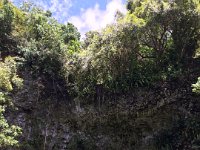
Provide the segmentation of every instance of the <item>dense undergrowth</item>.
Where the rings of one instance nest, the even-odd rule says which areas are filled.
[[[29,3],[25,3],[21,8],[17,8],[7,0],[0,0],[0,132],[0,149],[36,150],[41,149],[56,149],[139,149],[143,150],[166,149],[198,149],[200,145],[200,128],[199,115],[200,103],[199,99],[200,87],[199,77],[200,73],[199,47],[200,41],[200,4],[198,0],[188,0],[184,1],[176,0],[166,0],[162,1],[156,0],[128,0],[127,5],[127,15],[117,13],[116,18],[117,22],[108,26],[100,31],[89,31],[86,35],[84,41],[80,41],[80,34],[75,26],[70,23],[64,25],[59,23],[51,16],[51,12],[43,10]]]

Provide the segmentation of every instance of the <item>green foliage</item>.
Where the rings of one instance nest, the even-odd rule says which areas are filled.
[[[0,77],[1,75],[0,82],[0,88],[6,91],[12,91],[13,89],[13,84],[18,87],[21,87],[22,85],[22,79],[17,76],[16,71],[17,71],[16,68],[16,64],[15,60],[11,57],[7,57],[4,62],[5,63],[0,62]]]
[[[4,111],[5,113],[5,106],[1,106],[0,104],[0,125],[1,129],[0,136],[0,148],[2,148],[10,146],[14,146],[18,144],[18,140],[17,142],[16,137],[20,135],[21,133],[21,129],[17,126],[11,125],[10,126],[7,122],[4,116],[3,115]],[[1,92],[0,95],[0,101],[1,103],[3,99],[4,101],[4,96]]]
[[[0,35],[3,36],[3,35],[5,36],[6,34],[9,35],[12,29],[12,25],[13,17],[14,16],[13,11],[10,4],[8,3],[10,2],[3,0],[5,1],[1,0],[0,3],[0,25],[1,23],[0,30]]]
[[[198,119],[192,113],[191,109],[176,110],[179,108],[179,102],[184,103],[183,106],[192,107],[192,101],[187,99],[186,103],[183,99],[182,101],[179,93],[166,93],[174,90],[172,85],[160,85],[159,89],[154,91],[150,88],[155,88],[156,84],[165,84],[169,81],[179,79],[186,73],[192,72],[196,69],[193,60],[194,54],[197,58],[199,54],[200,22],[200,5],[198,0],[187,0],[183,1],[175,0],[129,0],[127,5],[128,13],[124,16],[118,12],[117,17],[117,22],[106,27],[100,31],[91,31],[87,33],[84,41],[80,43],[80,34],[77,29],[73,24],[69,23],[65,25],[61,24],[54,19],[50,11],[45,11],[29,3],[25,3],[21,8],[17,8],[7,1],[0,0],[0,50],[1,54],[0,71],[0,147],[17,145],[17,136],[21,133],[20,127],[9,125],[5,117],[6,107],[12,105],[10,96],[14,89],[22,86],[22,79],[17,76],[17,63],[11,56],[23,56],[24,62],[20,69],[20,73],[26,80],[26,88],[19,91],[29,98],[28,101],[32,100],[30,93],[37,93],[37,105],[41,105],[38,110],[49,114],[50,110],[56,105],[56,109],[64,107],[59,105],[61,100],[73,99],[68,107],[70,116],[65,117],[67,124],[74,124],[81,132],[74,134],[70,141],[69,148],[74,149],[97,149],[99,139],[106,143],[102,149],[122,149],[126,146],[131,149],[133,147],[140,147],[145,141],[147,137],[151,137],[150,147],[157,147],[160,149],[180,149],[183,144],[185,139],[196,140],[199,132],[198,127]],[[34,129],[34,138],[30,143],[28,140],[27,145],[36,146],[38,150],[43,143],[43,133],[35,132],[40,129]],[[72,105],[87,104],[91,102],[94,106],[98,103],[99,109],[94,108],[82,111],[74,113]],[[132,93],[129,102],[129,98],[120,98],[118,102],[113,102],[117,93],[125,95],[129,92]],[[193,92],[200,93],[200,77],[196,84],[192,84]],[[149,89],[150,94],[146,96],[142,92],[141,87]],[[110,106],[101,111],[101,107],[104,103]],[[25,108],[21,108],[27,112],[34,112],[34,110]],[[38,120],[34,125],[40,122],[46,123],[44,118]],[[46,133],[44,146],[50,138]],[[138,90],[135,96],[140,95],[140,98],[133,98],[134,92]],[[171,106],[175,107],[171,113]],[[30,88],[31,84],[36,87]],[[49,101],[54,103],[50,106]],[[63,116],[64,110],[59,117]],[[46,124],[46,131],[49,127]],[[186,91],[181,89],[181,93]],[[141,149],[147,149],[145,146]],[[188,115],[191,119],[187,119]],[[180,114],[173,114],[176,112]]]
[[[197,46],[197,42],[196,40],[199,36],[199,30],[200,26],[199,21],[199,15],[198,11],[193,11],[193,9],[198,10],[199,4],[195,1],[170,1],[172,2],[166,1],[148,0],[138,1],[134,1],[130,0],[127,6],[130,11],[128,15],[134,15],[136,18],[144,20],[146,25],[143,25],[143,29],[141,33],[140,42],[144,45],[153,48],[155,52],[156,57],[160,57],[158,61],[162,61],[164,55],[165,56],[170,55],[169,58],[172,57],[169,61],[173,61],[174,64],[181,62],[182,63],[189,60],[193,56]]]
[[[12,91],[14,86],[19,87],[23,86],[22,85],[22,79],[17,76],[16,71],[16,64],[15,60],[11,57],[7,57],[4,62],[0,62],[0,147],[3,148],[7,146],[13,146],[17,144],[18,144],[18,142],[15,138],[21,134],[21,129],[17,126],[13,125],[9,125],[5,117],[4,118],[4,113],[7,106],[11,105],[12,103],[7,93]]]
[[[193,92],[194,92],[199,94],[200,92],[200,78],[199,76],[197,83],[193,84],[192,83],[192,87],[193,89],[192,88]]]
[[[124,24],[121,25],[111,26],[106,28],[102,33],[88,33],[84,45],[86,49],[79,54],[82,66],[80,71],[81,73],[76,77],[78,81],[76,81],[79,85],[84,87],[88,91],[92,91],[92,89],[87,89],[90,87],[94,87],[96,83],[96,85],[101,84],[105,86],[110,88],[118,84],[128,84],[126,83],[121,83],[127,79],[131,77],[134,71],[137,72],[132,64],[137,63],[137,43],[130,40],[136,39],[136,35],[132,34],[127,35],[127,33],[133,33],[134,28]],[[81,88],[80,91],[86,91]],[[123,75],[126,71],[126,76]],[[88,85],[88,80],[90,82]]]
[[[166,80],[178,77],[183,71],[187,69],[188,64],[193,58],[195,52],[198,46],[197,40],[199,36],[199,15],[197,11],[190,11],[194,8],[198,10],[196,2],[191,1],[187,1],[187,3],[180,3],[176,1],[171,2],[167,1],[152,0],[134,1],[129,0],[127,7],[129,11],[126,16],[119,19],[117,24],[113,24],[98,32],[88,32],[82,46],[83,50],[78,53],[78,57],[71,61],[70,65],[66,68],[72,67],[71,75],[73,79],[74,88],[79,89],[77,93],[93,93],[96,85],[103,85],[104,88],[111,90],[129,90],[135,87],[149,85],[159,80]]]
[[[31,8],[25,17],[24,26],[25,31],[21,38],[23,39],[20,43],[20,52],[24,57],[26,61],[26,65],[30,66],[33,71],[34,75],[44,74],[51,78],[62,78],[62,72],[63,66],[67,59],[76,52],[80,50],[80,41],[79,43],[80,34],[77,30],[73,25],[69,23],[66,25],[62,25],[58,23],[55,19],[48,15],[49,12],[45,12],[33,6],[28,6]]]
[[[11,36],[12,28],[13,27],[12,24],[14,15],[13,11],[12,6],[8,1],[1,0],[0,3],[0,25],[1,23],[0,30],[0,58],[3,57],[4,59],[5,55],[6,55],[12,51],[13,51],[14,43],[14,42]]]
[[[67,25],[63,25],[61,28],[63,32],[63,36],[62,34],[65,44],[67,44],[71,41],[79,41],[80,39],[80,33],[79,33],[77,28],[72,24],[71,23],[67,23]]]

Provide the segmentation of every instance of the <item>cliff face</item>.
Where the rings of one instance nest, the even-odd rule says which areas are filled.
[[[56,97],[56,93],[44,93],[44,87],[39,82],[27,75],[24,78],[24,89],[14,95],[14,103],[18,108],[17,112],[10,111],[8,119],[23,128],[23,134],[20,138],[20,150],[24,149],[29,150],[44,149],[48,150],[81,149],[135,149],[181,149],[194,149],[199,147],[200,121],[199,111],[200,109],[200,96],[192,93],[191,87],[198,75],[198,71],[166,82],[160,82],[150,87],[141,87],[123,94],[109,94],[99,98],[101,102],[96,105],[93,103],[85,103],[92,100],[73,98],[75,99],[71,100]]]
[[[7,0],[0,0],[0,131],[0,149],[16,146],[19,140],[19,150],[57,150],[76,149],[129,150],[151,150],[174,149],[178,150],[199,149],[200,141],[199,95],[192,92],[191,86],[200,75],[199,64],[192,56],[199,56],[200,22],[200,6],[197,0],[173,1],[127,0],[128,14],[116,19],[116,23],[109,25],[100,31],[91,31],[87,33],[84,41],[80,41],[80,35],[77,28],[72,23],[61,24],[52,17],[50,12],[37,7],[33,4],[25,3],[23,7],[19,9]],[[24,133],[16,141],[15,139],[20,133],[19,125]],[[8,108],[12,102],[17,110]]]

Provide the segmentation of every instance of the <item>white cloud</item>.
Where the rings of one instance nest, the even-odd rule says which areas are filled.
[[[37,5],[42,7],[46,10],[50,10],[53,14],[54,17],[60,22],[65,23],[70,22],[74,24],[79,30],[81,33],[82,37],[84,37],[84,35],[87,31],[100,29],[106,26],[106,25],[114,22],[115,18],[116,11],[118,10],[123,13],[127,12],[126,11],[125,5],[123,3],[124,0],[107,0],[107,4],[105,10],[100,9],[100,6],[97,2],[93,7],[85,9],[84,8],[80,8],[80,15],[74,16],[69,16],[70,14],[69,15],[70,8],[78,2],[81,2],[81,0],[77,1],[78,0],[42,0],[38,1],[32,0],[11,0],[14,2],[19,5],[20,4],[24,1],[29,1],[33,2]],[[87,0],[83,0],[83,2],[85,1]]]
[[[126,9],[122,1],[123,0],[111,0],[108,4],[107,2],[106,8],[105,10],[101,10],[98,3],[92,8],[85,9],[81,9],[81,13],[80,16],[73,16],[68,19],[68,22],[70,22],[74,24],[79,30],[80,31],[82,36],[84,36],[84,33],[90,30],[97,30],[102,28],[109,24],[113,23],[115,21],[115,17],[116,11],[121,11],[119,12],[125,13],[126,11]]]
[[[50,10],[53,14],[54,17],[61,22],[65,22],[63,21],[66,20],[69,16],[69,10],[72,6],[72,0],[42,0],[38,1],[34,0],[10,0],[13,2],[18,6],[19,6],[24,2],[31,2],[37,5],[37,6],[41,7],[45,10]]]
[[[69,10],[72,6],[72,0],[50,0],[50,8],[46,8],[48,9],[52,12],[55,18],[61,21],[66,19],[68,16],[68,12]]]

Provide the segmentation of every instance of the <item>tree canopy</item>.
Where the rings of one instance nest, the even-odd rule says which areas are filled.
[[[200,62],[200,5],[199,0],[128,0],[126,5],[128,12],[124,15],[119,12],[116,15],[117,21],[100,30],[87,32],[84,40],[80,40],[81,36],[77,28],[71,23],[64,24],[60,23],[53,17],[51,12],[38,7],[31,3],[25,2],[21,8],[14,6],[10,1],[0,0],[0,148],[13,148],[17,146],[22,149],[122,149],[190,149],[199,148],[200,123],[198,110],[200,109],[199,95],[200,91],[200,72],[199,68]],[[24,117],[24,119],[12,120],[13,116]],[[16,108],[20,109],[12,115],[12,111]]]

